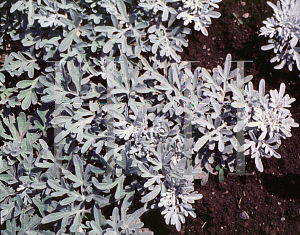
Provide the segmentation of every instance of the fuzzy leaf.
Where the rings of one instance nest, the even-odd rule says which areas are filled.
[[[160,193],[161,189],[162,188],[158,185],[156,185],[154,189],[155,190],[153,190],[149,193],[146,195],[142,197],[140,201],[143,203],[145,203],[152,200]]]

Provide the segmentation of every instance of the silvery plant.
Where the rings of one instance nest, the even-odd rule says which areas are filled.
[[[276,56],[269,61],[272,63],[281,62],[273,68],[278,69],[282,69],[286,64],[291,72],[295,63],[299,71],[300,69],[300,4],[300,0],[281,0],[277,2],[277,6],[272,3],[268,1],[267,4],[275,11],[272,17],[267,19],[262,22],[266,25],[260,29],[260,35],[271,38],[268,41],[269,44],[261,47],[262,50],[268,50],[273,49]]]
[[[192,21],[194,21],[194,29],[198,31],[201,30],[202,33],[206,36],[208,36],[208,32],[206,28],[211,24],[211,18],[218,18],[222,15],[218,12],[214,11],[214,8],[218,8],[220,7],[216,4],[221,2],[223,0],[182,0],[183,4],[183,5],[180,9],[180,13],[178,14],[176,18],[179,19],[184,19],[184,25],[188,24]]]
[[[241,79],[238,68],[231,71],[231,54],[227,55],[223,69],[220,65],[211,75],[205,68],[199,67],[192,73],[186,62],[178,62],[175,49],[188,44],[183,36],[189,32],[182,24],[171,27],[176,17],[175,9],[179,2],[173,2],[169,7],[160,2],[153,11],[148,2],[141,5],[128,1],[69,1],[32,0],[28,1],[5,1],[0,4],[2,33],[22,44],[20,50],[7,56],[1,69],[0,150],[0,219],[3,234],[56,234],[125,235],[136,234],[149,235],[154,233],[144,227],[142,220],[149,210],[159,209],[167,224],[175,225],[178,232],[188,216],[197,217],[192,204],[204,196],[194,189],[194,180],[201,180],[202,186],[207,182],[210,174],[221,174],[226,167],[233,173],[236,166],[236,152],[245,152],[245,156],[254,158],[258,170],[263,171],[261,157],[281,156],[274,151],[280,144],[280,138],[291,137],[291,127],[298,126],[291,117],[289,108],[294,99],[285,94],[285,85],[281,85],[280,90],[270,91],[270,96],[264,92],[264,80],[260,82],[259,92],[252,89],[251,76]],[[12,88],[6,86],[5,79],[26,76]],[[237,133],[245,133],[245,143],[239,144],[236,137]]]

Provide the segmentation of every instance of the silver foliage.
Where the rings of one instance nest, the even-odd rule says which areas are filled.
[[[272,63],[281,62],[273,68],[278,69],[282,69],[286,64],[291,72],[295,63],[299,71],[300,69],[300,14],[300,0],[281,0],[277,2],[277,6],[267,0],[267,4],[275,11],[272,17],[268,18],[262,22],[266,25],[260,28],[260,35],[271,38],[268,41],[269,44],[261,47],[262,50],[268,50],[273,49],[276,56],[269,61]]]
[[[213,11],[221,0],[209,1],[188,1],[142,1],[138,2],[118,0],[86,1],[50,0],[31,0],[27,1],[5,1],[1,4],[1,32],[22,43],[21,51],[8,55],[0,71],[0,97],[1,109],[0,136],[3,144],[0,148],[0,195],[1,223],[6,225],[6,234],[99,234],[154,234],[145,229],[141,220],[144,214],[151,209],[160,209],[166,223],[174,225],[179,231],[187,216],[196,217],[192,204],[203,196],[194,189],[194,179],[201,179],[201,185],[206,184],[210,174],[222,175],[227,166],[232,173],[235,168],[236,152],[244,147],[246,156],[254,158],[257,169],[263,171],[261,157],[281,157],[275,152],[281,138],[291,137],[291,127],[297,127],[288,109],[295,99],[285,95],[285,84],[281,85],[279,90],[270,91],[270,96],[265,94],[264,80],[261,81],[259,91],[253,91],[252,76],[241,79],[238,69],[231,71],[231,54],[227,55],[224,67],[219,66],[212,75],[204,68],[198,68],[192,73],[180,59],[176,52],[182,50],[181,46],[188,46],[184,36],[192,32],[185,25],[191,20],[195,20],[195,30],[201,30],[205,34],[211,18],[218,18],[219,14]],[[13,77],[28,74],[29,80],[19,81],[14,89],[3,85],[7,74]],[[50,59],[58,61],[59,69],[47,63],[46,68],[35,78],[37,70]],[[235,133],[245,131],[245,144],[238,147]],[[111,204],[115,205],[109,218],[104,218],[102,214]],[[138,197],[143,206],[137,210],[131,202]],[[61,70],[60,85],[56,83],[55,69]],[[237,125],[235,115],[245,119],[244,125]],[[191,123],[192,133],[185,133],[185,123]],[[27,116],[24,112],[33,105],[35,112]],[[16,117],[11,112],[11,108],[21,108]],[[183,18],[184,22],[173,25],[176,17]],[[108,128],[108,120],[114,120],[113,131]],[[61,129],[54,139],[52,130],[57,128]],[[49,226],[52,230],[42,231],[42,226]],[[243,95],[244,81],[247,85]],[[94,84],[99,78],[102,83]],[[217,169],[215,162],[220,162]]]

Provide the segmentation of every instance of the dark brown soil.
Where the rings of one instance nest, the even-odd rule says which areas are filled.
[[[188,235],[215,234],[224,234],[228,235],[235,234],[268,234],[273,235],[278,234],[291,235],[300,234],[300,156],[299,152],[300,140],[299,128],[292,128],[292,137],[282,141],[282,145],[278,150],[282,157],[281,159],[263,159],[264,173],[257,172],[253,159],[247,159],[246,172],[255,172],[254,176],[226,176],[223,184],[218,183],[217,177],[211,177],[205,186],[200,186],[200,181],[195,180],[195,190],[203,194],[203,198],[197,201],[194,206],[197,218],[188,217],[182,231],[178,232],[173,225],[165,228],[164,221],[159,216],[159,212],[150,212],[144,220],[145,226],[150,228],[157,235],[171,235],[183,234]],[[259,28],[263,26],[262,21],[273,15],[273,9],[267,5],[265,0],[245,1],[247,5],[243,6],[239,0],[223,0],[219,5],[218,11],[222,14],[220,18],[212,20],[212,24],[208,29],[208,37],[193,29],[193,25],[187,26],[194,31],[188,37],[188,46],[181,54],[182,60],[199,61],[192,64],[192,71],[199,66],[211,70],[219,65],[223,66],[227,53],[232,54],[232,60],[250,60],[254,61],[245,63],[245,76],[253,75],[252,83],[257,91],[260,79],[266,79],[266,93],[271,89],[279,89],[281,82],[286,83],[286,93],[297,99],[292,105],[291,112],[295,122],[300,123],[300,94],[300,72],[295,67],[291,73],[286,66],[283,70],[275,70],[274,65],[269,62],[274,55],[273,51],[262,51],[261,46],[266,44],[267,40],[265,37],[259,37]],[[238,216],[244,211],[250,216],[249,220],[244,221]],[[233,15],[234,11],[243,22],[242,26],[237,24]],[[246,19],[241,17],[245,13],[250,13],[250,17]],[[236,68],[236,64],[232,62],[232,69]],[[147,218],[152,218],[152,222],[147,222]]]

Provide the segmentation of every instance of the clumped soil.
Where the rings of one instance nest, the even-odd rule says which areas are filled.
[[[173,225],[165,226],[163,217],[156,211],[152,211],[144,218],[145,226],[150,228],[157,235],[186,235],[245,234],[254,235],[258,234],[271,235],[279,234],[290,235],[300,234],[300,155],[299,151],[300,141],[300,135],[299,128],[292,128],[292,137],[282,140],[282,145],[277,150],[282,158],[278,159],[274,158],[262,159],[264,167],[264,173],[258,172],[253,159],[246,158],[246,172],[255,174],[248,176],[234,176],[225,174],[225,180],[223,184],[219,183],[217,177],[211,176],[206,186],[201,186],[199,180],[195,180],[195,190],[203,194],[203,198],[195,202],[194,206],[197,218],[188,217],[185,224],[179,233]],[[266,79],[266,94],[271,89],[279,89],[281,82],[286,84],[286,93],[296,99],[290,110],[295,122],[300,123],[300,94],[300,73],[295,66],[291,73],[286,66],[281,70],[274,69],[274,65],[269,62],[274,55],[273,51],[262,51],[260,47],[267,44],[267,39],[263,36],[258,37],[260,27],[264,25],[262,21],[273,15],[273,9],[263,0],[246,1],[244,7],[239,0],[223,0],[219,5],[218,11],[223,15],[218,19],[212,19],[212,23],[208,30],[208,37],[193,29],[193,25],[186,26],[192,30],[192,34],[188,35],[188,46],[180,54],[182,60],[201,61],[192,63],[192,72],[197,67],[203,67],[212,71],[218,65],[224,66],[226,55],[230,52],[233,61],[244,60],[250,60],[254,62],[245,62],[245,76],[253,75],[252,83],[257,91],[260,79]],[[241,219],[240,215],[244,210],[249,216],[248,220]],[[243,21],[239,26],[232,13],[236,13],[239,19]],[[251,14],[247,19],[241,16],[246,13]],[[236,64],[232,61],[232,70],[236,68]],[[275,5],[277,1],[271,0]]]

